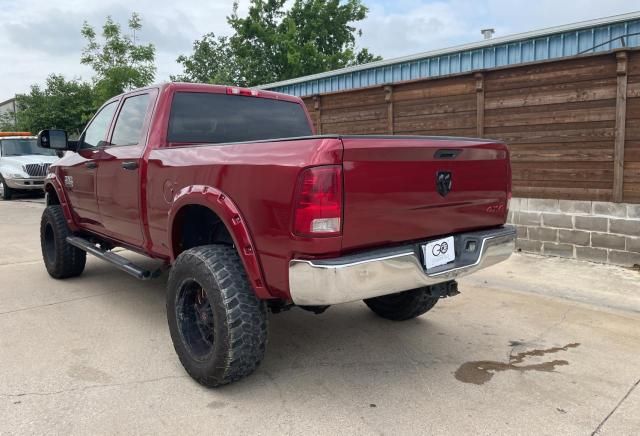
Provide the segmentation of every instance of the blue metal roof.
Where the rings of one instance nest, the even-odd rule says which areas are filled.
[[[305,96],[430,77],[437,77],[485,69],[572,56],[585,53],[601,52],[624,47],[640,47],[640,12],[621,15],[492,39],[442,50],[438,50],[405,57],[380,61],[260,86],[258,88],[271,90],[299,96]]]

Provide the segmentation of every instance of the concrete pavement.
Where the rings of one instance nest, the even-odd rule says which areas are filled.
[[[460,281],[461,295],[440,302],[433,311],[417,319],[399,324],[377,318],[361,303],[336,306],[319,316],[296,309],[270,317],[269,342],[266,359],[255,374],[241,382],[216,390],[203,389],[185,374],[175,354],[168,333],[164,306],[165,278],[142,283],[91,257],[82,277],[59,282],[48,277],[40,258],[38,225],[43,205],[37,201],[0,202],[0,434],[322,434],[501,434],[634,435],[640,433],[640,370],[640,273],[622,268],[516,254],[510,261]]]

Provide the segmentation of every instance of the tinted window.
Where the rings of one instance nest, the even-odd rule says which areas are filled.
[[[85,131],[84,138],[82,145],[82,148],[88,148],[97,147],[100,141],[104,141],[112,118],[118,102],[112,102],[102,108],[92,121]]]
[[[181,143],[214,143],[237,142],[281,138],[312,135],[312,132],[302,106],[296,103],[271,99],[222,94],[200,93],[176,93],[173,98],[169,124],[168,141]]]
[[[111,141],[111,145],[134,145],[139,143],[141,138],[143,126],[149,100],[149,94],[144,94],[127,98],[124,102],[117,119]]]

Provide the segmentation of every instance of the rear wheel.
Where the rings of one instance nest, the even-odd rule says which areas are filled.
[[[425,287],[397,293],[363,300],[365,304],[375,313],[379,316],[386,319],[397,321],[402,321],[412,319],[422,315],[429,311],[435,306],[439,299],[438,297],[432,297],[429,287]]]
[[[265,303],[256,297],[251,287],[238,254],[233,247],[221,245],[209,245],[190,249],[179,255],[170,273],[167,297],[167,314],[169,327],[175,350],[187,373],[199,383],[208,387],[215,387],[236,381],[252,373],[263,359],[267,338],[267,319]]]
[[[59,279],[67,278],[77,276],[83,272],[86,261],[86,252],[67,243],[66,238],[71,235],[67,223],[60,205],[52,205],[46,207],[42,215],[40,231],[42,256],[47,270],[50,276]]]
[[[0,176],[0,198],[3,200],[11,200],[13,196],[13,189],[8,187],[4,179]]]

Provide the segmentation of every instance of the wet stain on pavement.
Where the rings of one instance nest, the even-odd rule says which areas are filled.
[[[510,356],[508,362],[488,361],[473,361],[462,364],[455,373],[455,378],[461,382],[481,385],[492,379],[493,375],[497,372],[512,370],[523,372],[532,371],[553,372],[559,366],[564,366],[570,363],[566,360],[554,360],[546,362],[524,365],[520,365],[529,357],[539,357],[578,347],[581,343],[571,343],[561,347],[554,347],[540,350],[536,349],[522,352]],[[511,341],[510,346],[523,345],[518,341]]]

